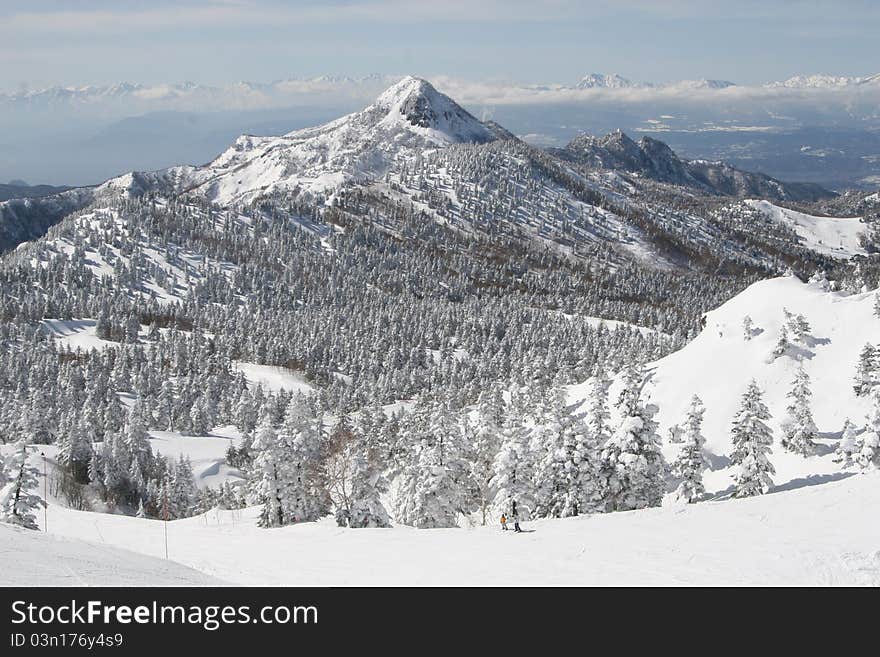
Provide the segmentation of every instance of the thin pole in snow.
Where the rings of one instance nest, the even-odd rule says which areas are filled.
[[[40,453],[43,459],[44,493],[44,532],[48,532],[48,499],[47,488],[48,484],[47,473],[47,458],[44,451]]]
[[[168,536],[167,532],[168,518],[168,510],[167,489],[165,489],[163,497],[163,512],[164,522],[163,520],[164,532],[165,555],[166,561],[168,558]]]

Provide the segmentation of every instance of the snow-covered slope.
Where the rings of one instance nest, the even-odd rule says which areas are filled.
[[[332,519],[268,530],[257,527],[258,507],[239,511],[213,511],[201,516],[168,523],[169,558],[234,584],[261,585],[441,585],[811,585],[880,585],[880,527],[875,518],[880,498],[880,475],[872,473],[825,484],[753,498],[525,523],[526,534],[503,533],[495,527],[422,530],[406,527],[386,529],[350,529],[337,527]],[[120,547],[155,557],[164,556],[163,523],[129,517],[73,511],[54,506],[49,509],[50,532]],[[49,568],[62,570],[67,559],[60,559]]]
[[[859,353],[866,342],[876,343],[880,334],[880,318],[873,315],[874,293],[851,295],[825,291],[820,284],[804,284],[793,276],[758,282],[706,316],[705,329],[686,347],[648,366],[648,379],[644,389],[648,399],[659,406],[660,435],[666,440],[670,426],[684,421],[688,403],[694,393],[701,398],[706,408],[703,428],[713,467],[706,475],[707,491],[722,492],[731,482],[726,457],[731,451],[730,426],[747,384],[753,377],[764,392],[764,400],[773,416],[769,423],[776,437],[771,459],[777,471],[774,481],[778,487],[796,487],[811,479],[818,482],[847,475],[830,458],[846,419],[862,425],[869,408],[869,399],[856,396],[852,386]],[[784,451],[779,444],[780,422],[790,401],[786,396],[800,364],[812,378],[814,419],[823,437],[817,453],[806,458]],[[783,309],[804,316],[812,327],[803,345],[794,344],[784,356],[772,358],[785,319]],[[588,398],[589,382],[572,388],[570,398],[573,402]],[[744,338],[743,319],[748,315],[753,319],[752,339]],[[676,446],[665,443],[666,457],[674,457]],[[610,399],[615,400],[621,382],[613,384]]]
[[[185,174],[175,184],[176,189],[201,192],[218,203],[248,199],[275,191],[294,190],[315,193],[324,193],[344,183],[371,180],[383,175],[392,163],[425,151],[455,143],[484,143],[497,138],[494,132],[424,80],[407,76],[388,89],[370,107],[321,126],[295,131],[280,137],[240,136],[231,147],[206,166],[189,171],[177,169],[173,172]]]
[[[857,254],[864,254],[865,250],[860,243],[860,236],[865,230],[865,224],[861,223],[859,217],[846,218],[813,216],[778,206],[763,200],[749,200],[745,202],[753,208],[759,210],[771,219],[794,230],[801,239],[803,244],[814,251],[838,258],[847,258]]]
[[[55,534],[25,530],[0,522],[0,562],[6,565],[0,569],[0,586],[203,586],[224,584],[220,580],[172,561],[110,545],[96,531],[91,542],[84,541]],[[161,523],[153,522],[154,527],[160,528]]]

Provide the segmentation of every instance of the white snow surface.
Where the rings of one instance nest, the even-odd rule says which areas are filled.
[[[867,253],[859,242],[859,237],[865,230],[865,224],[861,223],[859,217],[843,218],[813,216],[777,206],[765,200],[746,200],[747,205],[761,211],[771,219],[787,226],[795,231],[805,246],[820,253],[839,258],[848,258],[854,255]]]
[[[848,476],[830,457],[847,418],[862,426],[871,405],[867,397],[856,397],[852,384],[859,353],[866,342],[876,343],[880,332],[880,318],[873,315],[874,292],[855,295],[825,291],[820,284],[805,284],[792,276],[757,282],[706,316],[706,326],[697,337],[684,348],[648,365],[644,396],[658,407],[659,434],[666,440],[670,426],[684,421],[691,397],[696,393],[706,406],[703,431],[713,468],[703,476],[708,492],[723,493],[732,483],[726,457],[731,452],[730,427],[748,382],[754,377],[764,393],[764,400],[773,416],[768,422],[775,436],[771,460],[778,473],[772,478],[778,487],[791,488]],[[786,396],[800,364],[812,378],[812,413],[822,437],[817,453],[806,458],[784,451],[779,444],[781,423],[790,400]],[[795,345],[787,354],[773,360],[772,354],[784,321],[783,308],[804,316],[812,327],[805,345]],[[568,399],[577,404],[588,400],[590,381],[571,387]],[[754,336],[746,341],[741,323],[747,314],[754,320]],[[666,442],[663,449],[668,460],[674,457],[677,446]],[[610,401],[615,401],[622,382],[616,379],[611,388]]]
[[[51,336],[59,343],[65,345],[74,351],[78,350],[87,351],[94,349],[99,351],[109,347],[116,347],[120,344],[99,338],[96,334],[96,320],[88,319],[63,320],[57,319],[47,319],[42,322],[44,331]]]
[[[524,523],[525,533],[502,532],[494,527],[422,530],[402,526],[389,529],[347,529],[337,527],[332,519],[275,529],[257,528],[258,507],[238,512],[214,512],[168,523],[169,556],[172,560],[234,584],[271,585],[441,585],[787,585],[880,585],[880,527],[874,515],[880,499],[880,473],[869,473],[826,484],[752,498]],[[123,516],[79,512],[53,506],[49,510],[50,533],[112,545],[156,557],[164,556],[163,523]],[[53,568],[62,566],[68,559],[61,554]],[[161,583],[145,574],[143,584]]]
[[[234,426],[216,428],[207,436],[190,436],[175,432],[154,430],[150,431],[150,441],[153,452],[169,457],[178,458],[183,455],[189,458],[197,486],[202,489],[208,487],[215,488],[228,481],[234,482],[243,480],[241,472],[227,465],[225,458],[226,452],[230,445],[240,446],[241,434]]]
[[[262,365],[240,361],[233,362],[233,368],[243,373],[248,382],[253,386],[260,385],[267,391],[277,392],[284,390],[295,393],[300,392],[307,394],[314,390],[314,386],[307,382],[303,374],[289,369],[276,366]]]
[[[0,559],[5,565],[0,571],[0,586],[198,586],[219,585],[225,582],[175,562],[108,545],[98,535],[93,543],[54,534],[25,530],[0,522]],[[160,523],[153,521],[154,525],[160,528]]]

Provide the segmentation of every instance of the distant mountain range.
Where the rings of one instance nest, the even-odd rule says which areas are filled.
[[[577,83],[576,88],[581,89],[599,89],[654,88],[681,89],[722,89],[736,85],[736,83],[724,80],[708,79],[684,80],[666,83],[635,82],[616,74],[589,73]]]
[[[781,87],[790,88],[841,88],[865,86],[871,85],[880,87],[880,73],[867,76],[836,76],[817,74],[819,75],[803,75],[795,76],[783,81],[771,82],[763,85],[768,88],[777,88]]]
[[[3,201],[15,198],[35,198],[47,196],[60,193],[72,188],[65,186],[39,185],[29,185],[23,181],[18,180],[14,180],[6,184],[0,183],[0,201]]]
[[[72,104],[90,105],[125,100],[151,104],[224,98],[231,104],[240,106],[257,105],[273,97],[304,93],[319,94],[343,91],[366,92],[385,87],[401,79],[401,75],[373,74],[359,77],[339,76],[321,76],[309,78],[291,78],[267,82],[242,81],[222,86],[205,85],[192,82],[153,84],[122,82],[109,85],[60,86],[0,93],[0,105],[52,108]],[[751,86],[720,79],[702,79],[655,82],[634,81],[620,75],[593,72],[586,75],[574,85],[558,84],[543,88],[562,90],[612,89],[657,89],[678,90],[699,89],[720,90],[736,86]],[[769,89],[799,88],[804,89],[839,89],[876,85],[880,88],[880,73],[866,76],[835,76],[822,74],[800,75],[780,81],[772,81],[759,86]]]

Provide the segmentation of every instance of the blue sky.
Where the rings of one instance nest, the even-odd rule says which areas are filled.
[[[625,0],[588,2],[550,1],[370,0],[365,2],[250,0],[5,0],[0,3],[0,89],[68,84],[105,84],[124,80],[148,83],[191,81],[209,84],[327,74],[410,73],[427,76],[447,75],[470,79],[570,83],[590,72],[615,72],[634,79],[655,81],[709,77],[749,84],[809,73],[859,75],[879,72],[880,3],[872,0],[814,2],[804,1]]]

